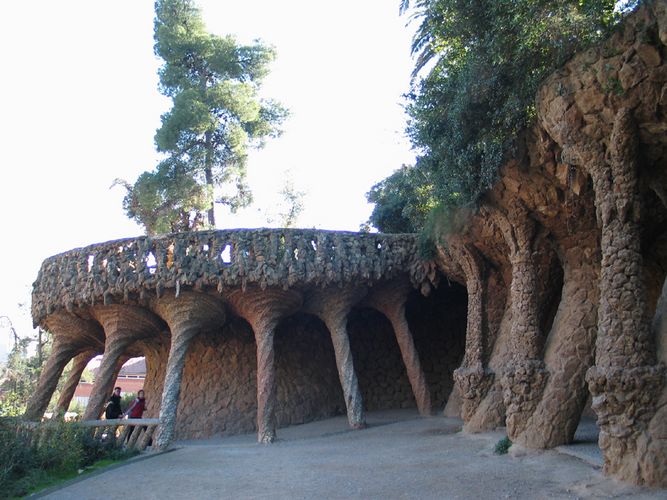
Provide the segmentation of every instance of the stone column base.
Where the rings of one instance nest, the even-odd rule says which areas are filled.
[[[461,417],[466,424],[472,417],[493,383],[495,376],[493,372],[486,370],[480,367],[476,368],[460,367],[453,372],[454,379],[459,388],[462,400]]]
[[[599,445],[604,455],[604,472],[622,480],[638,484],[665,485],[667,466],[664,462],[665,446],[658,443],[652,443],[654,436],[647,432],[665,382],[666,369],[663,364],[651,366],[627,367],[619,366],[603,367],[593,366],[588,370],[586,377],[592,397],[592,407],[598,418],[597,422],[600,428]],[[662,480],[657,483],[649,478],[662,476]],[[652,459],[653,455],[662,456],[662,460]],[[656,469],[662,470],[661,474],[656,474]]]
[[[515,361],[508,365],[501,378],[501,384],[503,391],[503,400],[506,407],[506,423],[508,437],[514,441],[523,431],[541,399],[549,374],[542,360],[533,359]]]

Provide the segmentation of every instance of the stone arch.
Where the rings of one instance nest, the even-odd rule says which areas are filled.
[[[354,307],[350,313],[347,324],[350,341],[350,346],[359,382],[359,387],[366,411],[406,408],[416,408],[416,402],[396,338],[391,323],[384,314],[371,307]]]
[[[342,414],[346,412],[343,394],[338,375],[334,351],[329,332],[323,321],[315,315],[299,312],[281,320],[276,329],[275,340],[277,380],[277,399],[276,420],[279,427],[298,424]]]
[[[99,324],[86,318],[64,311],[58,311],[44,319],[43,324],[53,335],[53,345],[51,353],[43,367],[37,386],[27,405],[24,418],[28,420],[37,420],[41,419],[49,403],[64,369],[67,364],[77,356],[90,350],[97,352],[103,350],[104,340],[104,334]]]
[[[252,328],[245,319],[230,313],[224,325],[202,332],[193,339],[189,347],[184,366],[174,435],[174,439],[194,439],[220,435],[231,435],[257,431],[257,378],[256,343]]]
[[[465,348],[467,301],[466,289],[458,283],[441,279],[438,287],[433,289],[427,297],[415,290],[410,293],[406,307],[406,315],[422,365],[431,396],[434,411],[438,413],[443,410],[452,393],[454,385],[453,371],[461,365]]]

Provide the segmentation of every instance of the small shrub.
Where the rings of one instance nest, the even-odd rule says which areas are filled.
[[[65,422],[61,421],[54,421],[42,427],[40,431],[39,443],[35,451],[37,467],[47,470],[53,471],[60,474],[76,470],[80,465],[84,456],[83,435],[83,430]]]
[[[9,485],[17,478],[26,475],[33,467],[34,460],[31,451],[30,438],[29,434],[20,431],[17,419],[7,418],[0,418],[0,458],[0,491],[5,491],[9,489]]]
[[[95,439],[92,435],[91,429],[82,428],[62,421],[53,421],[34,428],[28,428],[17,418],[0,417],[0,497],[15,497],[22,496],[56,482],[76,476],[79,470],[87,467],[98,461],[108,459],[114,461],[127,459],[137,454],[135,450],[123,450],[114,435],[102,441]]]
[[[494,453],[498,455],[502,455],[507,454],[509,449],[512,445],[512,442],[507,436],[503,438],[495,445],[494,452]]]

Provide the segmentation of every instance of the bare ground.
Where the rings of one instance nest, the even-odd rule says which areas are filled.
[[[460,420],[441,417],[419,418],[413,410],[374,413],[368,416],[369,428],[359,431],[348,431],[344,417],[281,429],[278,442],[268,446],[255,444],[253,435],[178,442],[175,451],[153,455],[78,481],[43,496],[50,499],[205,498],[265,499],[332,499],[353,498],[376,499],[483,499],[512,498],[523,499],[606,498],[665,499],[667,494],[664,490],[648,490],[625,485],[604,477],[598,467],[562,452],[568,450],[508,454],[500,456],[493,453],[494,446],[504,435],[502,431],[471,435],[460,433]]]

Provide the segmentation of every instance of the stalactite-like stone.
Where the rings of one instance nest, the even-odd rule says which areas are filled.
[[[509,259],[512,271],[512,279],[510,287],[510,298],[512,310],[512,323],[510,339],[510,345],[513,355],[512,362],[504,368],[500,381],[503,389],[503,398],[506,409],[506,422],[509,439],[516,440],[525,428],[529,419],[539,402],[548,377],[544,362],[541,358],[542,342],[539,326],[539,319],[537,303],[537,272],[533,256],[536,233],[536,224],[528,215],[528,211],[521,201],[513,200],[506,215],[497,211],[491,212],[495,222],[500,229],[509,251]]]
[[[655,351],[648,318],[644,283],[641,275],[642,261],[639,219],[640,211],[637,172],[638,150],[638,134],[631,109],[621,108],[616,115],[606,162],[601,158],[590,166],[595,191],[598,219],[602,233],[601,241],[602,261],[600,281],[600,301],[595,365],[586,374],[600,428],[599,443],[605,457],[604,472],[631,482],[667,485],[665,458],[667,454],[667,441],[663,434],[651,432],[650,426],[665,383],[665,366],[656,362]],[[664,423],[655,427],[664,429]]]
[[[456,238],[450,238],[448,244],[452,252],[458,257],[457,261],[461,267],[464,275],[468,297],[466,340],[464,359],[461,366],[454,373],[454,378],[462,399],[461,416],[464,422],[464,429],[469,432],[482,431],[470,423],[471,419],[494,381],[494,374],[484,367],[484,345],[485,327],[484,323],[485,281],[485,270],[484,263],[478,252],[472,245],[466,244]]]

